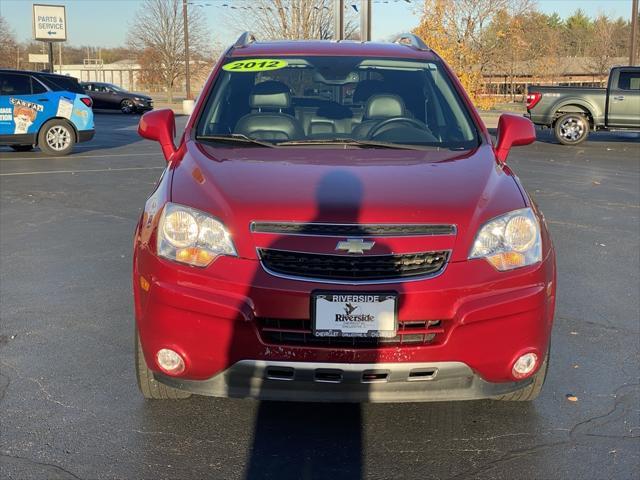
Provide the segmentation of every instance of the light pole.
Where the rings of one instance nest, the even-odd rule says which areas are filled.
[[[188,21],[187,0],[182,0],[183,14],[183,19],[184,27],[183,25],[184,35],[185,61],[185,77],[186,97],[187,101],[191,99],[190,76],[189,44],[188,27]]]
[[[633,0],[632,5],[631,30],[631,37],[630,56],[629,65],[636,65],[637,58],[638,38],[638,0]]]
[[[371,41],[371,0],[361,0],[360,5],[360,40],[364,42],[365,41]]]
[[[333,16],[334,29],[333,36],[334,40],[344,40],[344,0],[334,0],[334,18]]]

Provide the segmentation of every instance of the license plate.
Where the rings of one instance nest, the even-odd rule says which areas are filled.
[[[395,337],[397,328],[397,293],[361,293],[353,294],[345,293],[319,292],[312,295],[312,305],[313,335],[320,337]]]

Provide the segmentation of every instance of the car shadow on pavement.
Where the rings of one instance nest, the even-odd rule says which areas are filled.
[[[537,403],[484,401],[386,404],[333,404],[257,401],[195,397],[188,400],[147,402],[139,418],[137,444],[144,452],[130,478],[186,478],[304,480],[308,479],[355,480],[369,478],[468,479],[485,472],[484,478],[492,478],[491,468],[502,474],[499,478],[522,478],[518,461],[500,465],[503,459],[515,459],[529,451],[540,452],[526,457],[528,471],[548,471],[548,458],[564,448],[569,433],[561,429],[540,431],[549,422],[539,416]]]
[[[363,477],[362,417],[360,404],[320,404],[262,401],[258,408],[253,429],[253,441],[245,469],[245,479],[304,479],[308,478],[355,479]],[[326,223],[359,224],[364,192],[361,181],[353,173],[339,167],[320,177],[315,191],[316,213],[309,223]],[[315,356],[308,356],[310,334],[287,337],[286,333],[269,337],[265,330],[261,334],[265,351],[278,352],[279,344],[284,347],[280,353],[270,353],[271,360],[286,361],[294,344],[301,347],[294,359],[303,361],[321,361]],[[266,373],[258,372],[255,377],[262,377],[262,382],[249,382],[246,377],[238,379],[230,378],[235,394],[242,396],[252,393],[266,399],[272,398],[270,388],[278,388],[287,381],[266,379]],[[269,317],[269,292],[265,286],[265,274],[259,266],[247,296],[256,302],[254,324],[259,325],[263,316]],[[237,327],[229,346],[228,356],[230,364],[242,359],[248,332]],[[343,346],[338,354],[324,352],[322,361],[351,363],[356,355],[352,349]],[[290,237],[279,237],[268,246],[269,251],[291,251]],[[341,388],[340,383],[322,383],[309,379],[302,389],[313,389],[322,384],[328,390]],[[354,287],[335,285],[334,291],[381,291],[380,287]],[[378,363],[377,350],[371,349],[359,359],[366,358],[366,363]],[[361,383],[355,385],[366,399],[373,384]],[[387,255],[391,253],[383,245],[376,245],[375,255]],[[350,232],[349,237],[365,237],[366,231]],[[309,303],[304,308],[306,315],[312,308]],[[330,341],[315,348],[329,345]],[[296,370],[295,376],[300,375],[300,370]],[[244,320],[239,318],[236,325]]]

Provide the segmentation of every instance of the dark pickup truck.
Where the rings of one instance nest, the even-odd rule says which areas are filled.
[[[529,86],[527,98],[527,116],[534,124],[554,129],[555,135],[559,142],[566,145],[577,145],[586,139],[590,130],[615,130],[640,131],[640,67],[615,67],[611,69],[607,88],[586,88]]]

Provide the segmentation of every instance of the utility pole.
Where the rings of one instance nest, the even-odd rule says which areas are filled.
[[[371,0],[361,0],[360,5],[360,40],[364,42],[365,41],[371,41]]]
[[[333,19],[334,29],[333,36],[334,40],[344,40],[344,0],[334,0],[334,8]]]
[[[188,26],[187,0],[183,0],[182,4],[183,8],[184,37],[185,59],[185,77],[186,97],[187,101],[191,99],[190,76],[190,66],[189,49]]]
[[[636,65],[637,60],[638,36],[638,0],[633,0],[632,5],[631,30],[631,37],[630,56],[629,65]]]
[[[51,73],[55,73],[54,66],[54,57],[53,46],[53,42],[47,42],[48,44],[48,54],[49,72]]]

